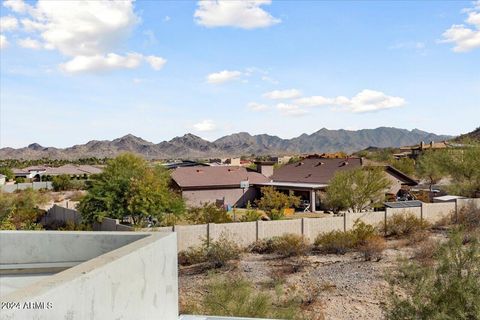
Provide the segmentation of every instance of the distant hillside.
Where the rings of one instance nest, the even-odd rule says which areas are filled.
[[[94,140],[82,145],[77,145],[63,149],[52,147],[44,147],[36,143],[31,144],[27,147],[17,149],[11,148],[0,148],[0,159],[38,159],[42,158],[61,159],[75,159],[93,157],[101,158],[106,157],[113,157],[123,152],[133,152],[151,159],[196,158],[224,157],[254,154],[259,155],[273,155],[305,153],[318,153],[343,151],[349,153],[371,147],[385,148],[417,144],[421,141],[439,141],[448,139],[452,136],[438,135],[422,131],[417,129],[411,130],[383,127],[373,129],[365,129],[356,131],[342,130],[329,130],[324,128],[311,134],[304,134],[291,139],[284,139],[266,134],[254,135],[244,132],[228,135],[211,142],[205,140],[193,134],[189,134],[156,144],[130,134],[111,141],[106,140],[100,141]]]
[[[464,134],[455,138],[456,141],[460,141],[464,139],[470,139],[479,140],[480,142],[480,127],[478,127],[478,128],[471,132],[466,134]]]

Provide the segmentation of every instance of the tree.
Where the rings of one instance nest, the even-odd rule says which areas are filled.
[[[438,183],[441,179],[447,175],[446,165],[446,153],[441,151],[435,151],[431,150],[424,153],[420,158],[417,166],[418,172],[420,176],[428,181],[430,188],[431,192],[434,184]]]
[[[54,191],[63,191],[71,189],[73,185],[70,175],[62,174],[62,175],[54,176],[52,179],[52,186]]]
[[[84,220],[88,223],[102,220],[105,216],[118,219],[131,218],[135,225],[143,225],[149,217],[155,218],[159,221],[163,220],[165,214],[180,215],[184,213],[185,207],[183,199],[169,188],[170,184],[170,177],[168,171],[162,167],[150,167],[145,160],[135,155],[126,153],[110,160],[102,173],[91,177],[92,181],[87,194],[80,202],[79,208]]]
[[[356,213],[381,203],[385,197],[385,191],[390,187],[391,183],[386,176],[382,167],[368,167],[337,172],[330,182],[326,190],[326,206],[337,212],[343,209],[352,209]]]
[[[5,178],[8,180],[10,180],[14,178],[14,174],[12,170],[8,167],[6,167],[2,166],[1,168],[0,166],[0,174],[2,174],[7,177]]]
[[[449,174],[452,179],[452,183],[450,187],[450,192],[467,197],[475,197],[476,193],[480,191],[480,144],[473,141],[464,141],[464,147],[461,149],[452,149],[445,152],[446,161],[442,161],[443,169]]]
[[[187,215],[187,220],[195,224],[220,223],[224,223],[233,222],[227,211],[223,208],[219,208],[213,203],[206,203],[202,205],[203,206],[190,208]]]
[[[424,264],[414,261],[407,262],[395,273],[391,275],[389,281],[392,289],[386,309],[386,318],[394,320],[415,319],[480,319],[480,246],[477,239],[471,238],[469,242],[464,245],[464,236],[460,233],[452,233],[449,241],[441,245],[435,253],[432,264]]]
[[[390,163],[393,167],[408,175],[414,175],[415,173],[415,162],[413,159],[407,158],[400,158],[402,159],[394,160]]]
[[[47,199],[45,195],[30,188],[20,192],[14,193],[8,193],[0,192],[0,229],[25,230],[32,230],[42,228],[37,224],[38,218],[42,215],[43,211],[38,208],[47,202]]]
[[[280,218],[283,214],[284,209],[298,206],[300,203],[300,197],[294,196],[292,192],[288,195],[284,193],[278,191],[273,187],[263,187],[261,189],[262,197],[258,200],[256,200],[256,204],[260,209],[265,211],[269,217],[273,220]]]

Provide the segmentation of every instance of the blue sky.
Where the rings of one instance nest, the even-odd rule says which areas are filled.
[[[316,131],[321,128],[353,130],[389,126],[455,135],[473,130],[480,125],[480,2],[464,1],[274,1],[125,1],[117,2],[33,1],[5,0],[1,7],[0,112],[0,146],[20,147],[36,142],[46,146],[64,147],[94,139],[111,139],[130,133],[157,143],[190,132],[210,140],[235,132],[266,133],[288,138]]]

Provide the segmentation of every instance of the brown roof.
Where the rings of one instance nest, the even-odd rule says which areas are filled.
[[[345,158],[341,159],[331,158],[306,158],[301,161],[283,166],[275,170],[271,180],[281,182],[315,183],[316,184],[328,184],[329,182],[336,172],[362,167],[362,160],[359,158]]]
[[[214,166],[210,167],[180,167],[174,170],[172,174],[172,179],[176,182],[179,187],[183,188],[202,187],[202,188],[209,187],[227,187],[240,186],[240,182],[248,180],[251,184],[258,183],[262,183],[270,181],[268,178],[258,172],[250,171],[243,167],[237,166]]]

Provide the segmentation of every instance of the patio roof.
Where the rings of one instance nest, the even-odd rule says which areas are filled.
[[[293,188],[304,189],[319,189],[324,188],[328,186],[327,184],[319,184],[307,183],[287,182],[280,182],[274,181],[276,182],[255,183],[255,185],[264,186],[282,187],[286,188],[290,188],[295,189]]]

